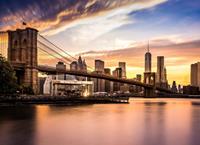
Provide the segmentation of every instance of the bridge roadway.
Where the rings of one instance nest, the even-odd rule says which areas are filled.
[[[124,83],[126,84],[139,86],[143,87],[147,89],[153,89],[163,92],[173,94],[175,93],[170,90],[159,87],[155,87],[155,89],[153,85],[147,84],[140,82],[128,79],[117,78],[112,76],[103,74],[91,73],[80,71],[64,70],[59,70],[54,67],[44,66],[39,65],[38,68],[37,66],[38,71],[50,74],[55,74],[60,73],[72,75],[79,76],[94,78],[103,79],[115,82]]]

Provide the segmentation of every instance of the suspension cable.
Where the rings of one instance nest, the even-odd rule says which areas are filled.
[[[45,44],[39,41],[37,42],[42,45],[43,46],[44,46],[55,53],[56,54],[60,56],[62,58],[69,62],[71,62],[71,60],[65,57],[61,54],[56,51]]]
[[[59,47],[53,43],[43,36],[39,34],[40,37],[44,39],[44,40],[48,42],[55,47],[61,51],[75,60],[78,61],[78,59],[74,57]],[[91,66],[87,65],[87,66],[90,70],[94,70]]]
[[[44,52],[57,59],[61,61],[61,62],[65,62],[66,64],[70,65],[68,62],[64,61],[60,58],[54,55],[40,47],[38,47],[40,50]]]
[[[43,36],[39,34],[40,38],[41,37],[55,47],[61,51],[75,60],[77,60],[77,59],[62,49],[53,43]]]

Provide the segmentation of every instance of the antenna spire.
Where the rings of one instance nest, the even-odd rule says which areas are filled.
[[[149,42],[148,40],[148,45],[147,50],[149,53]]]

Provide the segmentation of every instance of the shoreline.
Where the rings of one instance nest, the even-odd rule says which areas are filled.
[[[124,96],[106,97],[76,97],[56,96],[38,96],[34,95],[24,96],[10,96],[6,95],[8,96],[0,96],[0,106],[9,105],[66,105],[68,106],[77,105],[104,104],[129,104],[129,99],[153,99],[200,99],[200,97],[198,94],[197,96],[193,95],[184,95],[164,96],[149,97],[137,96],[130,96],[122,95]]]
[[[86,97],[88,98],[80,97],[60,97],[56,96],[52,97],[48,96],[39,96],[41,97],[35,96],[26,96],[24,97],[0,97],[0,104],[39,104],[37,105],[48,104],[68,105],[79,104],[77,105],[82,104],[125,104],[129,103],[129,97]]]

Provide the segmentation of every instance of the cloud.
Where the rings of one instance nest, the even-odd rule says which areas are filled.
[[[102,35],[109,32],[110,31],[119,27],[126,24],[132,23],[132,21],[125,15],[119,15],[121,16],[103,17],[97,17],[90,20],[86,22],[84,21],[80,23],[79,24],[78,26],[71,28],[65,33],[69,34],[69,36],[73,43],[78,44],[79,42],[83,42],[80,44],[79,44],[80,46],[84,44],[82,43],[88,43]],[[48,34],[48,35],[53,33],[54,35],[55,31],[51,31],[46,33]]]
[[[48,32],[50,34],[54,34],[63,31],[68,28],[74,27],[78,25],[91,24],[95,22],[90,20],[91,17],[99,17],[104,16],[109,13],[108,18],[101,18],[106,20],[107,22],[111,22],[107,19],[112,18],[116,19],[112,22],[117,22],[125,20],[124,16],[130,12],[136,10],[152,7],[158,4],[165,2],[167,0],[122,0],[124,1],[118,0],[59,0],[53,0],[55,1],[49,0],[44,1],[36,0],[32,1],[26,0],[17,0],[13,1],[10,0],[6,1],[0,1],[0,11],[2,11],[0,14],[0,29],[2,30],[20,28],[22,20],[28,22],[28,26],[34,27],[44,32]],[[116,18],[117,15],[122,15],[122,18]],[[116,26],[113,26],[114,28],[118,26],[119,28],[120,24]]]

